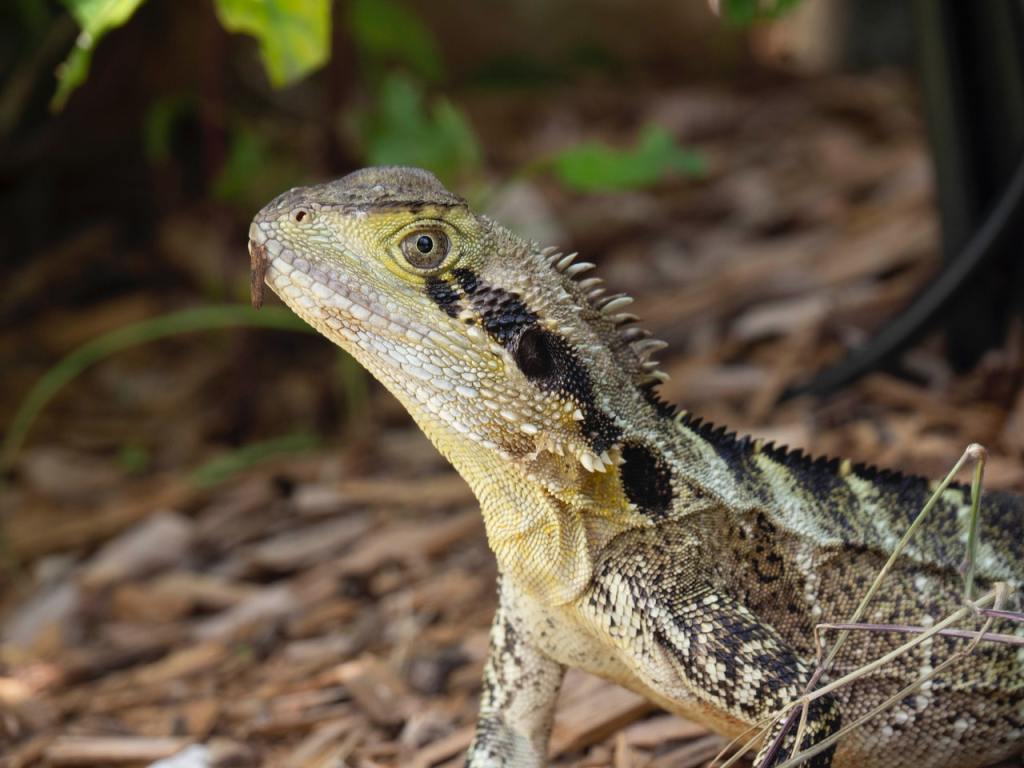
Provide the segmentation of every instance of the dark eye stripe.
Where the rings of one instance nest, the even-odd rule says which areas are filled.
[[[450,282],[434,276],[426,278],[425,291],[428,297],[443,311],[450,317],[456,317],[461,309],[461,304],[458,294]]]

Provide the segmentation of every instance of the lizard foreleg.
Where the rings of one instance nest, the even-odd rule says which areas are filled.
[[[514,614],[502,592],[491,630],[489,657],[484,671],[482,696],[474,741],[468,752],[467,768],[542,768],[546,763],[547,747],[551,729],[555,704],[565,671],[564,666],[550,659],[528,643],[515,626]]]

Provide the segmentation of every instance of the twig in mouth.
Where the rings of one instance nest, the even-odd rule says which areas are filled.
[[[269,261],[266,246],[254,243],[250,241],[249,245],[250,263],[250,289],[251,303],[254,309],[260,309],[263,303],[265,279]]]

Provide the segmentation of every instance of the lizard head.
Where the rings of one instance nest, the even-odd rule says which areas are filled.
[[[603,474],[621,461],[624,399],[642,404],[661,374],[646,356],[663,345],[629,324],[636,318],[620,312],[630,299],[623,296],[605,297],[597,279],[576,277],[593,266],[525,241],[488,218],[472,212],[463,199],[448,191],[433,175],[415,168],[384,167],[363,169],[331,183],[290,190],[273,201],[257,214],[249,232],[255,287],[264,281],[309,324],[351,353],[401,400],[422,428],[458,468],[485,456],[543,474],[554,484],[575,484],[575,474]]]

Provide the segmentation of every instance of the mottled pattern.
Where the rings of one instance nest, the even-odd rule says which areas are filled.
[[[425,292],[438,307],[450,317],[457,317],[461,308],[459,294],[454,290],[449,282],[435,278],[428,278],[425,282]]]
[[[836,459],[819,459],[726,432],[659,400],[656,388],[663,375],[651,357],[662,347],[624,311],[629,297],[606,294],[598,279],[581,277],[592,265],[524,241],[469,207],[423,170],[388,168],[363,170],[330,184],[288,191],[258,214],[250,232],[252,256],[269,285],[303,318],[351,353],[393,392],[477,494],[502,581],[470,767],[542,767],[563,668],[572,665],[616,681],[670,710],[735,737],[803,693],[815,667],[814,625],[845,621],[932,490],[927,481]],[[984,765],[1021,750],[1024,732],[1024,650],[988,642],[811,761],[818,768],[930,768]],[[864,619],[876,623],[930,626],[962,605],[961,563],[966,539],[968,491],[950,487],[894,568]],[[808,711],[805,746],[836,732],[965,646],[964,640],[936,636],[882,669],[815,701]],[[1024,578],[1024,500],[1010,493],[984,494],[978,556],[978,590],[1003,582],[1018,591]],[[857,632],[840,652],[831,680],[905,642],[907,635]],[[404,260],[400,242],[422,231],[444,233],[452,249],[437,269],[422,270]],[[1000,620],[993,630],[1024,636],[1024,628]],[[776,718],[769,737],[760,741],[759,764],[781,724]],[[789,733],[774,764],[792,753],[796,733]],[[960,626],[977,629],[979,617]]]

